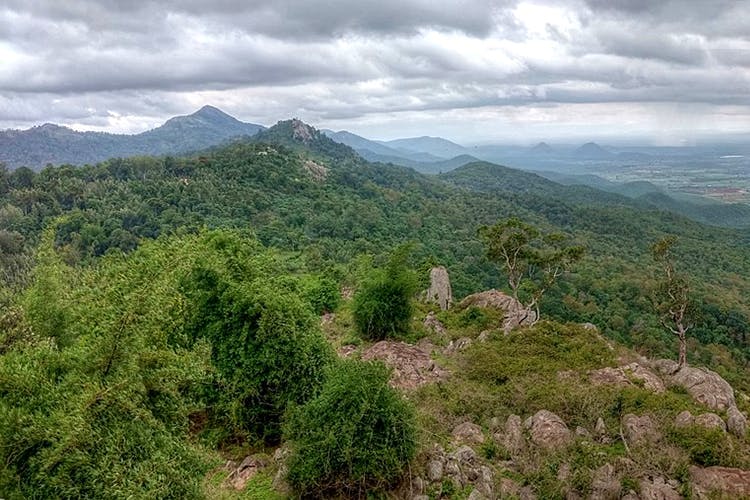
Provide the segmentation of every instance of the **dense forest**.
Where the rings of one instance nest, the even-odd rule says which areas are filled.
[[[327,331],[320,330],[320,314],[335,312],[343,319],[365,299],[342,305],[341,289],[365,290],[377,280],[404,284],[397,292],[409,300],[428,285],[428,269],[440,264],[449,270],[455,298],[491,288],[509,289],[502,272],[486,255],[479,228],[513,216],[548,232],[558,232],[586,250],[582,260],[544,296],[540,315],[559,324],[592,323],[607,337],[650,357],[674,357],[678,345],[663,326],[651,296],[661,274],[648,249],[666,235],[676,236],[675,265],[687,276],[696,308],[689,340],[688,361],[715,369],[738,390],[749,391],[750,261],[748,232],[704,225],[672,212],[646,209],[630,198],[580,186],[564,186],[531,174],[484,162],[472,163],[434,178],[391,164],[371,163],[307,125],[293,119],[246,139],[186,156],[119,158],[81,167],[52,165],[37,173],[25,167],[0,170],[0,252],[2,271],[0,336],[0,496],[7,498],[189,498],[207,495],[201,479],[216,462],[218,451],[240,446],[270,447],[287,441],[295,444],[288,479],[297,495],[356,494],[393,485],[418,446],[413,410],[387,386],[388,374],[377,364],[337,360]],[[357,470],[315,454],[311,436],[336,420],[343,440],[382,425],[393,435],[361,437],[360,445],[374,452]],[[411,308],[394,331],[399,339],[415,341],[425,333],[411,324]],[[488,317],[444,317],[459,329],[488,321]],[[358,406],[360,392],[373,397],[381,411],[373,416]],[[337,417],[362,410],[360,428],[349,428]],[[355,311],[349,333],[364,330]],[[466,369],[470,381],[491,377]],[[470,351],[475,358],[493,355]],[[482,358],[478,366],[498,361]]]

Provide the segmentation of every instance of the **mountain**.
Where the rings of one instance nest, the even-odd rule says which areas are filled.
[[[580,159],[588,159],[593,160],[610,159],[615,158],[614,154],[606,150],[599,145],[593,142],[589,142],[579,147],[572,152],[573,156]]]
[[[342,131],[336,132],[328,130],[322,130],[322,133],[335,141],[351,147],[364,158],[370,161],[399,164],[405,166],[411,166],[416,162],[427,163],[444,160],[444,158],[435,156],[422,152],[416,152],[393,148],[387,146],[379,142],[367,139],[347,131]]]
[[[101,133],[97,132],[82,132],[49,123],[26,130],[12,130],[0,131],[0,161],[11,168],[26,166],[38,169],[48,164],[68,164],[79,165],[103,161],[109,158],[148,155],[178,154],[207,148],[239,136],[251,136],[265,128],[260,125],[242,122],[212,106],[205,106],[193,114],[171,118],[160,127],[135,135]]]
[[[380,143],[389,147],[408,152],[420,152],[425,153],[446,159],[452,158],[464,154],[471,154],[471,150],[443,138],[437,137],[421,136],[423,137],[400,139],[382,142]]]
[[[554,153],[553,148],[544,142],[540,142],[530,149],[529,152],[534,155],[549,155]]]

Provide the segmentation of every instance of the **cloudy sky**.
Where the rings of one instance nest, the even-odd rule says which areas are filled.
[[[711,136],[750,133],[750,0],[381,0],[365,2],[348,0],[3,0],[0,10],[0,128],[23,128],[50,121],[82,129],[133,133],[157,126],[172,115],[188,114],[209,103],[243,120],[268,125],[293,115],[320,127],[342,129],[382,139],[419,135],[441,135],[467,144],[493,141],[527,143],[540,139],[555,140],[622,137],[663,144],[680,144]]]

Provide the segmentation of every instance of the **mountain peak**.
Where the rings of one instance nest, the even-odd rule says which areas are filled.
[[[532,146],[531,151],[532,153],[543,154],[547,154],[552,152],[553,150],[551,146],[545,142],[542,141],[537,144],[533,147]]]
[[[577,156],[586,158],[591,159],[597,159],[608,158],[614,155],[594,142],[589,142],[584,144],[575,150],[574,153]]]
[[[230,118],[234,119],[232,116],[224,112],[218,108],[210,105],[205,105],[191,115],[189,115],[193,117],[214,118]]]

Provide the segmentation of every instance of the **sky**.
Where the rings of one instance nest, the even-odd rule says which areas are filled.
[[[344,129],[372,138],[385,139],[436,134],[465,144],[587,140],[600,138],[643,141],[651,144],[680,145],[711,138],[750,136],[750,0],[382,0],[367,2],[336,0],[3,0],[0,10],[0,128],[25,128],[50,121],[82,130],[136,133],[158,126],[171,116],[189,114],[209,103],[244,121],[268,125],[294,116],[321,128]]]

